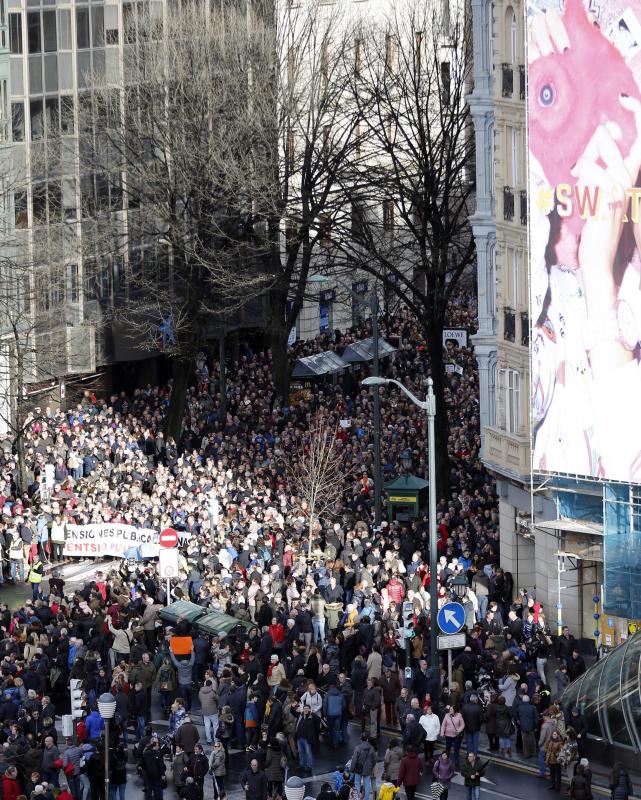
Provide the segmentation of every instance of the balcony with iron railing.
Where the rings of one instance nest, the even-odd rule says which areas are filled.
[[[504,340],[512,342],[515,342],[516,336],[516,315],[515,310],[510,307],[504,307]]]
[[[524,65],[519,65],[519,96],[520,100],[525,100],[526,94],[526,70]]]
[[[510,221],[514,220],[515,202],[514,192],[511,186],[504,186],[503,191],[503,206],[504,220]]]
[[[526,312],[522,312],[520,316],[521,318],[521,344],[525,347],[529,347],[530,335],[530,327],[529,314]]]
[[[501,70],[502,72],[502,96],[506,98],[513,96],[514,80],[514,71],[512,65],[503,62]]]

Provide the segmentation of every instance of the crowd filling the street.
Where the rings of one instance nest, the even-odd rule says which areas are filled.
[[[1,581],[27,584],[29,598],[13,607],[0,605],[0,765],[2,800],[125,800],[128,781],[141,781],[147,800],[162,800],[167,794],[188,800],[220,799],[244,792],[246,800],[304,800],[320,753],[332,752],[334,767],[321,782],[317,800],[392,800],[401,790],[411,800],[423,780],[432,798],[445,800],[459,774],[469,800],[480,798],[488,751],[507,761],[521,757],[537,767],[542,788],[580,800],[592,798],[592,771],[585,752],[586,723],[580,708],[562,704],[563,689],[587,669],[571,631],[553,632],[533,587],[518,586],[501,566],[495,486],[479,459],[478,373],[471,349],[447,345],[446,362],[458,368],[446,373],[450,470],[447,496],[437,497],[438,573],[431,576],[427,514],[375,523],[372,395],[355,374],[325,383],[293,402],[274,396],[270,355],[243,344],[227,373],[226,409],[220,413],[219,362],[208,357],[189,388],[181,436],[176,440],[163,434],[171,386],[153,386],[100,399],[88,391],[82,403],[70,410],[34,409],[24,440],[29,489],[16,492],[17,455],[8,438],[0,443]],[[159,531],[171,526],[180,536],[180,573],[169,585],[160,578],[157,559],[100,561],[92,578],[69,592],[62,571],[67,525],[118,523]],[[319,416],[334,426],[345,463],[342,499],[332,513],[320,515],[310,536],[306,512],[288,484],[288,459]],[[399,391],[381,391],[381,461],[385,481],[401,474],[401,456],[410,451],[412,474],[427,478],[425,415]],[[407,312],[380,318],[381,333],[397,350],[381,364],[381,375],[399,380],[421,398],[430,369],[418,325]],[[454,651],[450,680],[444,659],[430,664],[430,581],[438,581],[439,605],[455,597],[465,610],[464,647]],[[181,617],[169,623],[158,616],[166,603],[184,599],[248,624],[211,636]],[[369,334],[367,323],[294,346],[295,357],[344,346]],[[474,330],[474,299],[461,294],[450,309],[449,324]],[[626,800],[632,791],[629,773],[616,763],[609,778],[613,800]],[[63,734],[61,718],[70,712],[70,686],[82,687],[82,710],[71,735]],[[103,694],[113,695],[116,711],[107,728],[97,704]],[[411,633],[402,620],[407,602],[413,611]]]

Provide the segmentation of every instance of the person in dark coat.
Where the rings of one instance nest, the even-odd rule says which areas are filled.
[[[162,788],[162,780],[165,773],[165,765],[163,756],[161,752],[158,739],[152,739],[151,743],[144,751],[142,757],[142,768],[146,797],[150,800],[162,800],[163,793]]]
[[[256,758],[252,758],[249,767],[243,771],[240,782],[245,792],[246,800],[266,800],[268,795],[267,777],[264,771],[259,768],[259,764]]]
[[[584,767],[580,764],[579,764],[569,786],[569,795],[572,800],[592,800],[591,782],[586,775]]]
[[[461,712],[465,725],[466,744],[467,752],[478,753],[479,739],[480,730],[484,717],[483,709],[478,701],[478,696],[474,693],[470,698],[470,702],[463,705]]]
[[[406,747],[406,753],[400,763],[399,772],[397,781],[398,785],[403,785],[407,796],[408,800],[414,800],[417,786],[421,779],[422,765],[413,746]]]
[[[624,765],[620,762],[616,762],[611,770],[609,781],[609,787],[612,793],[611,800],[628,800],[633,791],[632,783],[629,775]]]

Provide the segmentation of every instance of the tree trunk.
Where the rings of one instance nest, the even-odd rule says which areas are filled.
[[[17,455],[18,467],[16,481],[17,485],[18,495],[22,495],[27,489],[28,484],[24,438],[22,429],[15,442]]]
[[[192,367],[192,360],[176,357],[172,359],[172,390],[165,425],[166,435],[173,438],[178,445],[182,430],[182,423],[185,407],[188,382]]]
[[[290,378],[290,368],[288,356],[288,347],[287,343],[289,334],[287,327],[287,292],[283,290],[276,284],[270,293],[271,316],[268,324],[269,341],[273,362],[273,377],[276,395],[285,405],[288,401]]]
[[[444,366],[442,344],[442,325],[431,329],[426,334],[436,406],[435,429],[435,435],[436,451],[435,455],[436,467],[436,482],[437,502],[442,498],[448,498],[450,493],[450,462],[448,450],[449,422],[445,399]]]

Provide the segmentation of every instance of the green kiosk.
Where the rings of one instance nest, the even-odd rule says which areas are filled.
[[[410,475],[403,475],[398,478],[383,485],[387,495],[387,513],[389,521],[397,520],[401,522],[416,518],[420,515],[421,511],[427,507],[428,482],[416,476]]]

